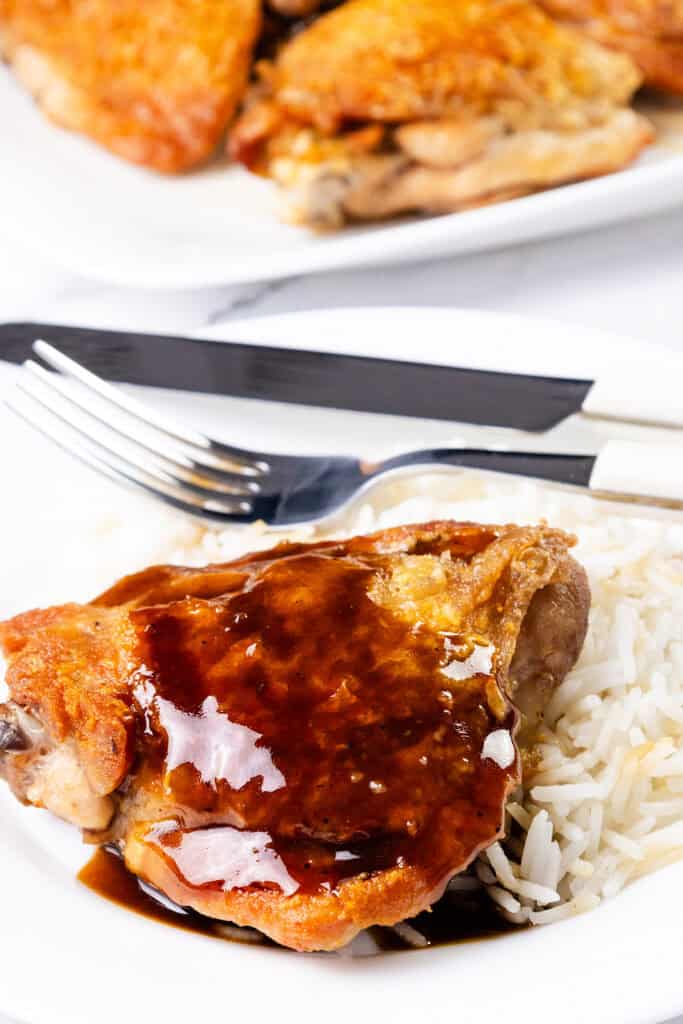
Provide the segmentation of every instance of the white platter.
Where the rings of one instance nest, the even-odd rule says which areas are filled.
[[[124,285],[154,288],[196,287],[271,279],[304,273],[421,259],[482,250],[590,228],[666,209],[683,200],[683,156],[665,146],[651,150],[633,167],[618,174],[455,215],[411,220],[320,237],[279,222],[275,192],[270,185],[238,169],[219,164],[200,172],[176,178],[161,177],[122,163],[86,140],[63,131],[47,122],[5,68],[0,70],[0,106],[3,135],[0,158],[0,231],[5,245],[14,238],[38,250],[50,261],[87,277]]]
[[[308,1024],[388,1021],[481,1024],[577,1024],[655,1024],[683,1011],[683,987],[680,974],[680,923],[683,918],[683,864],[652,875],[593,912],[544,929],[530,930],[484,942],[357,960],[235,945],[159,926],[99,899],[76,883],[75,872],[88,857],[76,833],[40,812],[19,807],[0,785],[0,1010],[28,1024],[113,1024],[159,1020],[167,1024],[209,1024],[219,1020]],[[3,489],[0,523],[0,617],[31,604],[89,596],[74,591],[73,577],[87,576],[94,591],[111,568],[98,563],[98,538],[87,525],[121,497],[140,526],[141,544],[120,550],[122,569],[146,557],[154,511],[83,469],[15,423],[0,407]],[[637,344],[553,324],[471,312],[389,309],[303,314],[230,325],[230,337],[316,348],[326,327],[327,347],[417,359],[425,356],[424,338],[445,363],[466,364],[468,353],[476,352],[478,364],[507,367],[513,355],[521,367],[590,376],[600,362],[647,355]],[[147,395],[188,420],[235,439],[284,449],[377,451],[391,445],[449,444],[469,432],[460,425],[355,414],[173,393]],[[618,427],[587,421],[566,423],[552,437],[589,448]],[[10,386],[15,372],[0,364],[0,394]],[[500,433],[477,429],[480,441],[495,439]],[[59,578],[51,583],[47,566]],[[647,437],[649,428],[632,428]]]

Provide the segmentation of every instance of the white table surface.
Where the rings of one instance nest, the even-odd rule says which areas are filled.
[[[654,357],[658,345],[683,348],[683,209],[658,217],[572,237],[419,265],[294,278],[272,283],[182,293],[123,290],[77,278],[47,264],[40,256],[3,241],[0,225],[0,320],[43,320],[180,333],[240,318],[314,308],[373,305],[434,305],[467,307],[539,316],[602,329],[642,339],[652,345]],[[391,337],[386,338],[387,355],[391,356]],[[0,1024],[10,1023],[0,1013]]]
[[[653,218],[575,236],[420,265],[301,277],[278,282],[190,292],[154,292],[117,289],[62,273],[12,243],[3,244],[0,224],[0,319],[26,318],[180,331],[241,317],[332,306],[421,304],[468,307],[543,316],[629,334],[655,344],[683,345],[683,328],[680,311],[683,288],[683,209]]]

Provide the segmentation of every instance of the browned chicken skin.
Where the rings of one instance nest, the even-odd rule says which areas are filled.
[[[305,17],[318,11],[322,4],[322,0],[269,0],[269,6],[278,13],[293,18]]]
[[[401,0],[349,0],[286,43],[272,63],[261,66],[261,80],[231,134],[231,153],[251,168],[271,176],[290,191],[294,217],[317,227],[337,226],[347,220],[375,219],[407,211],[450,211],[614,170],[629,162],[653,137],[648,123],[626,107],[641,78],[627,56],[611,53],[574,31],[554,23],[536,5],[520,0],[430,0],[410,5]]]
[[[243,94],[261,22],[261,0],[218,0],[210,5],[199,0],[115,0],[0,0],[0,49],[49,116],[66,127],[85,133],[126,159],[164,172],[180,171],[207,160],[216,149]]]
[[[683,95],[683,0],[541,0],[541,4],[551,16],[585,32],[602,44],[628,54],[640,68],[648,85]]]
[[[0,768],[19,798],[50,809],[85,828],[90,841],[118,843],[131,870],[178,902],[214,917],[257,927],[283,944],[302,950],[338,948],[370,924],[391,924],[422,911],[439,897],[449,879],[501,834],[506,797],[520,776],[514,739],[519,717],[510,700],[519,688],[549,692],[572,666],[585,636],[589,596],[584,572],[568,554],[571,537],[543,527],[498,527],[444,522],[401,528],[343,542],[290,545],[203,570],[158,567],[125,579],[92,603],[26,613],[0,626],[12,702],[0,716]]]
[[[599,43],[628,54],[641,69],[646,83],[666,91],[683,94],[683,0],[539,0],[539,4],[554,18],[588,34]],[[271,7],[288,16],[312,15],[322,7],[320,0],[271,0]]]

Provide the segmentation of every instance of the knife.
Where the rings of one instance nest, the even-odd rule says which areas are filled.
[[[172,336],[27,322],[0,324],[0,358],[18,364],[31,357],[31,345],[38,337],[46,340],[94,372],[110,381],[350,410],[507,427],[530,431],[546,431],[577,412],[625,420],[683,426],[683,409],[676,381],[662,374],[653,403],[652,388],[643,387],[642,372],[610,374],[610,380],[571,379],[484,370]]]

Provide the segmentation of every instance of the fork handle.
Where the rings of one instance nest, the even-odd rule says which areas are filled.
[[[407,453],[385,461],[380,468],[382,472],[407,467],[421,465],[448,466],[484,470],[588,487],[596,462],[596,456],[558,453],[550,452],[544,453],[470,448],[464,449],[429,449]]]
[[[409,453],[389,460],[382,464],[382,471],[418,465],[454,466],[516,475],[582,487],[607,496],[625,496],[679,503],[683,502],[683,445],[657,445],[638,442],[609,441],[597,455],[549,452],[545,453],[483,449],[435,449]]]

